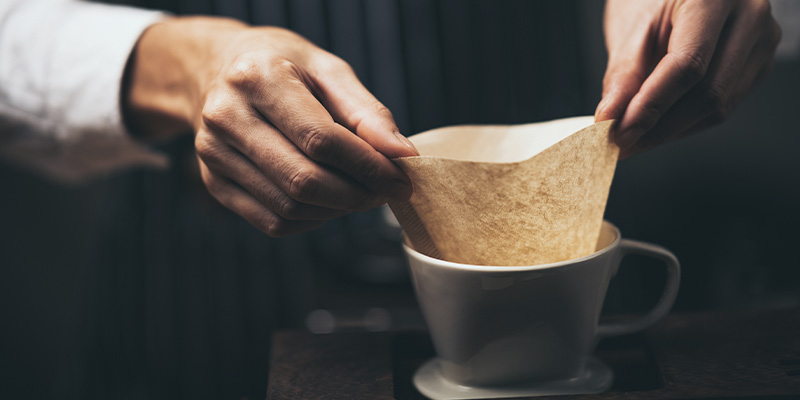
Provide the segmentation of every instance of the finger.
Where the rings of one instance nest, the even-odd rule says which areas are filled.
[[[671,108],[658,122],[655,126],[641,137],[633,144],[621,150],[619,158],[624,159],[639,153],[653,148],[660,144],[665,143],[676,138],[685,136],[690,129],[705,119],[711,114],[711,110],[707,106],[705,97],[701,92],[705,89],[697,88],[692,90],[688,93]]]
[[[597,122],[614,119],[619,119],[622,115],[630,101],[638,91],[645,79],[652,63],[650,56],[655,39],[649,31],[641,31],[630,35],[635,39],[623,42],[622,48],[610,49],[610,55],[603,81],[603,89],[602,98],[595,111],[595,121]]]
[[[218,163],[225,163],[224,153],[216,137],[223,138],[230,145],[234,147],[255,165],[270,181],[291,198],[302,203],[345,211],[361,211],[376,207],[386,202],[386,198],[372,193],[359,184],[314,162],[307,157],[272,125],[255,117],[247,117],[248,110],[229,103],[216,103],[212,100],[204,111],[203,118],[206,128],[199,131],[196,140],[196,148],[199,156],[204,159],[218,159]],[[209,136],[209,131],[216,132]]]
[[[222,177],[218,176],[211,172],[201,159],[199,163],[203,180],[210,193],[223,205],[243,218],[261,231],[273,237],[285,236],[311,230],[322,225],[325,221],[288,221],[274,214],[246,192],[235,184]]]
[[[735,87],[732,91],[732,97],[737,104],[758,85],[762,82],[772,69],[774,65],[774,56],[781,37],[781,30],[770,14],[767,28],[762,36],[760,41],[756,44],[747,59],[756,61],[754,62],[749,62],[746,69],[742,72],[736,82]]]
[[[640,137],[637,143],[621,153],[621,157],[626,157],[664,143],[682,138],[698,131],[698,126],[710,127],[726,120],[741,97],[735,93],[735,89],[743,82],[750,85],[755,77],[744,74],[745,68],[761,68],[761,63],[745,62],[745,60],[758,60],[759,54],[763,52],[763,46],[756,46],[759,36],[751,33],[757,30],[759,22],[758,17],[751,13],[737,13],[732,15],[724,29],[705,77],[676,102],[659,120],[654,127]]]
[[[693,135],[718,125],[719,123],[713,116],[708,116],[696,122],[695,124],[682,129],[678,132],[668,136],[665,140],[659,142],[659,144],[676,140]],[[653,141],[641,140],[632,147],[621,152],[620,158],[627,158],[631,156],[651,149],[657,145]]]
[[[719,38],[732,6],[732,2],[687,2],[674,12],[673,23],[666,55],[660,60],[651,74],[644,82],[640,90],[632,99],[619,124],[617,142],[623,148],[629,147],[654,126],[673,104],[704,77],[713,55]]]
[[[632,146],[620,151],[620,159],[624,159],[653,148],[658,145],[681,139],[709,129],[720,124],[740,101],[753,89],[753,83],[757,82],[767,74],[772,66],[772,61],[764,65],[750,65],[741,75],[741,82],[737,84],[726,113],[708,107],[705,95],[685,96],[687,101],[682,100],[674,107],[667,114],[653,129]],[[768,48],[768,46],[760,47],[756,48]]]
[[[343,172],[375,192],[403,201],[410,197],[412,189],[407,176],[391,161],[362,139],[334,121],[328,112],[310,92],[306,84],[293,67],[275,67],[246,82],[239,82],[239,86],[249,95],[251,104],[298,148],[312,160],[329,165]]]
[[[641,140],[627,149],[621,150],[619,158],[621,159],[625,159],[652,149],[658,145],[680,139],[708,129],[717,124],[715,123],[712,124],[708,118],[702,119],[693,125],[682,129],[681,134],[668,136],[666,140],[659,141],[656,145],[656,141]]]
[[[204,163],[211,171],[237,184],[270,210],[286,220],[325,220],[335,218],[344,215],[346,211],[311,205],[294,200],[274,184],[254,165],[236,150],[223,144],[213,155],[204,157]],[[199,137],[212,137],[208,133],[199,133]]]
[[[740,75],[741,79],[734,90],[727,111],[716,110],[708,106],[707,95],[688,95],[672,108],[660,122],[648,133],[632,146],[620,152],[620,159],[624,159],[653,148],[658,145],[681,139],[709,129],[720,124],[740,101],[752,90],[753,84],[763,78],[770,70],[772,62],[762,65],[751,65]],[[757,49],[768,49],[768,46],[756,46]]]
[[[316,89],[316,93],[322,103],[335,119],[347,128],[354,132],[386,157],[391,158],[418,156],[419,152],[407,138],[399,132],[391,112],[368,91],[359,80],[350,66],[338,58],[327,56],[317,58],[317,67],[312,76]]]

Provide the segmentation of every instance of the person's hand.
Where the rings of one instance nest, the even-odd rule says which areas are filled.
[[[195,17],[172,19],[149,28],[141,37],[128,68],[128,89],[123,100],[132,126],[153,136],[165,136],[189,127],[196,131],[195,144],[204,183],[217,200],[269,235],[281,236],[313,229],[328,220],[351,211],[366,210],[386,203],[388,199],[407,200],[412,191],[410,180],[389,158],[418,155],[412,144],[400,134],[390,112],[364,88],[348,65],[337,57],[320,49],[298,35],[280,28],[254,28],[231,20]]]
[[[597,121],[618,119],[616,140],[623,158],[662,143],[683,137],[722,122],[742,99],[770,71],[781,31],[773,17],[767,0],[738,1],[708,0],[608,0],[605,12],[604,30],[609,59],[603,83],[603,94],[595,115]]]

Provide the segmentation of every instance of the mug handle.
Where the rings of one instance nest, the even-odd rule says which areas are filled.
[[[639,254],[655,258],[664,262],[667,269],[667,276],[663,293],[660,299],[651,310],[642,316],[629,321],[616,322],[600,324],[597,329],[597,336],[601,338],[611,336],[627,334],[642,330],[652,325],[668,313],[676,298],[679,286],[680,276],[680,264],[675,255],[668,250],[658,245],[627,239],[622,239],[620,244],[621,248],[621,254],[623,258],[628,254]]]

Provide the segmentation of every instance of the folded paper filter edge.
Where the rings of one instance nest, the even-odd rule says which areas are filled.
[[[427,228],[412,205],[411,201],[403,202],[390,202],[389,206],[402,226],[405,233],[406,244],[418,252],[437,259],[444,259],[439,249],[432,238]],[[504,164],[525,163],[538,156],[555,145],[580,132],[593,127],[605,125],[613,125],[614,120],[609,120],[589,124],[575,131],[535,153],[527,159],[511,163],[493,162],[465,161],[459,161],[446,158],[440,159],[458,162],[466,162],[490,164]],[[394,160],[421,158],[441,158],[434,156],[415,156],[396,158]],[[456,128],[459,126],[447,127],[450,128]]]
[[[500,124],[485,124],[455,125],[436,128],[414,134],[407,138],[413,143],[418,138],[430,135],[439,135],[448,133],[455,130],[473,129],[477,128],[486,129],[518,129],[523,130],[554,123],[574,121],[592,121],[581,125],[580,128],[572,130],[568,135],[562,137],[556,141],[551,143],[526,157],[515,161],[481,161],[469,160],[433,155],[427,155],[409,156],[393,158],[392,161],[400,160],[423,159],[437,159],[460,162],[466,162],[480,164],[516,164],[523,163],[531,159],[573,135],[591,127],[607,124],[609,125],[613,124],[614,120],[610,120],[595,122],[591,116],[580,116],[547,121],[522,124],[517,125],[509,124],[504,125]]]

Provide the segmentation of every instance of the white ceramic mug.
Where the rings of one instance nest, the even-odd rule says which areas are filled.
[[[440,375],[458,385],[475,386],[512,385],[527,382],[543,382],[573,379],[582,373],[599,337],[630,333],[646,328],[668,313],[677,295],[680,273],[679,261],[671,252],[659,246],[621,238],[619,230],[607,221],[603,225],[596,253],[581,258],[543,265],[506,267],[466,265],[431,258],[404,245],[410,263],[415,291],[435,347]],[[668,272],[663,295],[651,311],[638,318],[613,324],[597,324],[610,279],[615,275],[622,258],[629,253],[643,254],[663,261]]]

